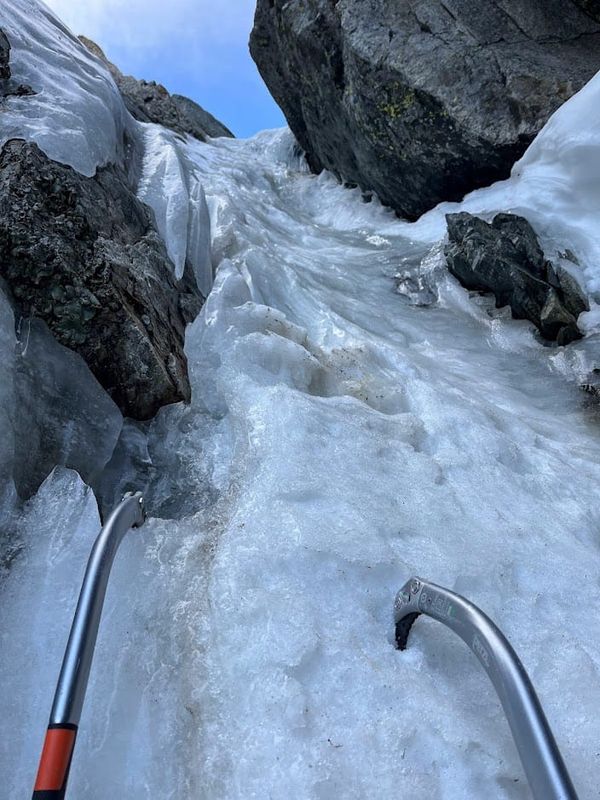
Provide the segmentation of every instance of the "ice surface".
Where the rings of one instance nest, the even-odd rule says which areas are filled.
[[[209,640],[207,654],[200,761],[209,798],[286,797],[311,798],[405,796],[420,798],[529,797],[527,785],[493,691],[473,658],[452,635],[425,620],[415,631],[409,652],[400,655],[392,647],[391,599],[404,578],[418,572],[470,596],[502,624],[530,669],[583,797],[595,785],[588,768],[595,756],[594,710],[600,700],[598,600],[594,575],[598,567],[596,482],[600,476],[598,424],[583,411],[579,393],[553,372],[562,349],[542,347],[530,326],[469,297],[447,274],[426,262],[439,302],[428,308],[416,308],[394,294],[392,278],[400,264],[416,273],[427,248],[384,209],[338,187],[330,178],[297,173],[283,155],[288,134],[275,132],[246,143],[218,143],[204,179],[215,235],[231,259],[222,264],[203,315],[187,337],[195,398],[234,427],[237,463],[243,465],[229,522],[218,543],[211,566]],[[568,601],[575,577],[588,586],[592,616],[573,617]],[[585,674],[586,690],[572,675]]]
[[[144,153],[143,166],[138,188],[138,197],[151,207],[154,213],[158,229],[166,245],[168,253],[175,267],[175,275],[179,279],[183,276],[186,259],[191,263],[201,293],[206,297],[212,285],[212,266],[210,250],[210,221],[203,188],[198,179],[193,162],[187,157],[182,137],[157,125],[149,124],[144,126]]]
[[[68,466],[77,470],[90,484],[96,481],[111,457],[120,434],[123,421],[119,410],[94,377],[81,357],[58,344],[40,320],[19,318],[16,335],[14,313],[4,293],[0,290],[0,351],[2,370],[0,385],[0,525],[10,513],[16,499],[15,490],[22,499],[29,498],[56,465]],[[3,547],[0,540],[0,559]]]
[[[88,555],[99,527],[99,519],[93,493],[74,472],[58,467],[46,480],[19,520],[13,535],[18,540],[19,551],[0,583],[0,647],[3,690],[0,694],[0,711],[4,725],[0,755],[0,772],[2,776],[2,797],[11,800],[30,794],[35,777],[37,756],[41,749],[57,677]]]
[[[529,789],[495,695],[476,661],[456,637],[429,620],[420,621],[404,654],[393,650],[392,606],[395,592],[410,574],[419,573],[468,595],[502,625],[530,670],[582,797],[595,792],[596,712],[600,698],[600,616],[597,482],[600,478],[600,442],[597,421],[584,410],[580,394],[553,366],[563,349],[541,346],[529,325],[474,299],[443,271],[428,267],[437,302],[417,307],[394,291],[397,268],[418,270],[428,247],[376,203],[366,204],[329,178],[306,175],[289,157],[290,134],[276,131],[247,142],[214,142],[197,165],[211,211],[213,234],[226,257],[201,316],[190,329],[186,344],[194,393],[192,406],[164,409],[148,432],[148,452],[158,473],[148,495],[161,517],[127,539],[117,560],[73,768],[73,795],[102,800],[127,794],[130,798],[376,798],[388,796],[451,800],[467,797],[528,798]],[[51,585],[73,586],[77,558],[66,575],[45,567]],[[18,763],[35,765],[34,739],[22,748]],[[571,598],[575,588],[587,611],[575,615]],[[19,634],[21,650],[31,649],[33,632]],[[15,612],[3,625],[10,632],[22,617]],[[27,790],[26,769],[21,766],[19,792]],[[19,674],[10,693],[22,697]]]
[[[15,489],[13,476],[14,462],[14,422],[15,400],[14,383],[15,339],[13,311],[4,295],[0,290],[0,363],[2,367],[2,378],[0,382],[0,542],[2,538],[1,532],[13,507],[15,498]],[[0,560],[2,560],[2,555],[0,551]]]
[[[135,124],[126,110],[117,88],[106,67],[81,44],[44,4],[35,0],[2,0],[0,7],[0,25],[10,41],[12,78],[15,83],[28,85],[37,93],[32,96],[10,97],[3,101],[0,145],[12,138],[23,138],[36,143],[52,159],[71,166],[87,176],[93,175],[97,167],[112,162],[120,162],[124,155],[128,136],[132,137]]]
[[[208,302],[187,335],[193,404],[164,409],[143,434],[123,434],[122,447],[153,463],[147,494],[156,517],[125,540],[114,569],[73,767],[71,794],[91,800],[164,798],[311,800],[400,797],[422,800],[490,797],[525,800],[530,792],[496,697],[477,661],[456,637],[431,620],[419,620],[405,654],[394,650],[392,608],[396,590],[415,572],[467,595],[502,625],[532,676],[582,798],[597,792],[597,710],[600,704],[599,422],[575,384],[597,356],[597,332],[569,348],[543,347],[531,326],[462,289],[439,263],[446,205],[410,226],[324,174],[315,178],[300,165],[289,132],[266,132],[248,141],[219,140],[200,147],[149,128],[146,168],[148,196],[172,253],[190,249],[186,197],[198,198],[189,174],[204,190],[211,221],[213,260],[220,265]],[[32,782],[73,601],[98,521],[94,500],[74,474],[59,470],[43,486],[17,528],[24,547],[0,589],[2,719],[11,722],[0,753],[0,774],[10,776],[10,798],[26,795]],[[549,251],[571,249],[589,292],[596,291],[597,188],[592,182],[598,151],[598,78],[554,117],[508,181],[469,196],[462,207],[482,214],[511,209],[531,218]],[[111,465],[129,474],[132,461],[119,451]],[[173,189],[172,206],[158,206],[166,187]]]
[[[124,421],[119,409],[98,382],[80,356],[56,342],[43,322],[34,319],[21,321],[21,328],[15,363],[15,433],[18,443],[15,454],[14,477],[20,496],[27,498],[35,491],[55,465],[67,466],[76,470],[92,486],[113,454]]]

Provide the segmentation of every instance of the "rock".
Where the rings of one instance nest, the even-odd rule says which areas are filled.
[[[464,212],[447,215],[449,242],[445,250],[449,270],[467,289],[494,293],[498,307],[510,305],[513,317],[532,321],[544,338],[566,344],[582,336],[577,326],[577,319],[582,312],[589,310],[588,302],[577,282],[563,269],[546,261],[534,230],[526,219],[512,214],[498,214],[490,223]]]
[[[138,419],[151,418],[162,405],[191,398],[183,345],[185,325],[199,309],[202,299],[188,270],[181,282],[176,281],[163,243],[154,228],[151,212],[132,193],[123,170],[113,165],[101,169],[90,179],[69,167],[49,160],[36,145],[11,139],[0,152],[0,275],[6,282],[15,306],[24,317],[33,316],[43,319],[59,343],[79,353],[125,415]]]
[[[165,87],[153,81],[149,82],[123,75],[117,67],[109,61],[100,47],[87,37],[79,36],[80,41],[108,67],[120,91],[126,106],[134,118],[140,121],[160,124],[181,134],[188,134],[202,141],[210,137],[233,137],[232,133],[212,115],[193,101],[177,94],[171,95]]]
[[[574,0],[575,3],[591,17],[596,21],[600,22],[600,0]]]
[[[600,69],[600,26],[572,2],[557,0],[427,0],[314,0],[310,3],[294,3],[283,0],[258,0],[250,51],[270,91],[282,109],[314,172],[327,168],[347,182],[377,193],[382,201],[407,218],[414,219],[443,200],[460,200],[467,192],[505,177],[551,114]]]
[[[172,94],[171,99],[180,114],[181,126],[184,132],[189,133],[199,139],[208,137],[213,138],[222,137],[235,138],[233,133],[224,125],[211,114],[199,105],[190,99],[178,94]]]
[[[589,375],[585,383],[580,384],[580,389],[590,395],[590,405],[592,404],[596,406],[600,405],[600,368],[595,368]]]
[[[11,72],[9,64],[10,56],[10,44],[4,32],[0,28],[0,80],[8,80],[11,76]]]
[[[11,80],[10,55],[11,47],[8,39],[4,32],[0,28],[0,98],[14,96],[22,97],[35,94],[34,90],[28,85],[18,84]]]

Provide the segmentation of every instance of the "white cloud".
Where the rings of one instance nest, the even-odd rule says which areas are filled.
[[[169,54],[180,62],[185,58],[193,68],[207,68],[230,47],[239,52],[240,46],[245,48],[252,25],[255,0],[46,0],[47,5],[77,34],[84,34],[109,49],[111,55],[127,53],[129,64],[144,63],[161,52],[165,57]]]

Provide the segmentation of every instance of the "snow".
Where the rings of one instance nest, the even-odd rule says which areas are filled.
[[[497,698],[477,661],[456,637],[433,620],[419,620],[404,654],[393,649],[393,596],[409,576],[417,574],[466,595],[502,626],[530,673],[582,798],[597,793],[597,710],[600,704],[599,417],[576,386],[598,357],[597,310],[590,312],[587,338],[566,348],[543,346],[531,326],[462,289],[443,267],[440,244],[445,230],[443,214],[459,208],[488,214],[504,209],[526,214],[540,232],[548,253],[570,249],[580,263],[572,268],[592,294],[598,290],[598,190],[592,180],[600,146],[597,78],[554,116],[507,181],[471,195],[461,204],[445,204],[410,226],[325,174],[311,177],[295,155],[289,131],[265,132],[248,141],[185,142],[151,126],[146,129],[146,194],[172,253],[191,248],[203,191],[210,219],[212,259],[219,267],[209,299],[185,340],[193,392],[192,404],[167,407],[143,432],[126,425],[107,474],[134,474],[135,463],[142,464],[152,519],[125,539],[115,565],[73,764],[71,796],[97,800],[161,797],[218,800],[410,797],[414,800],[450,800],[484,796],[512,800],[531,796]],[[15,524],[16,550],[0,586],[0,628],[2,639],[0,718],[11,726],[0,750],[0,774],[8,776],[10,798],[29,792],[80,577],[99,522],[94,497],[75,474],[60,468],[49,477]],[[0,348],[11,331],[0,305]],[[163,212],[157,205],[168,186]]]

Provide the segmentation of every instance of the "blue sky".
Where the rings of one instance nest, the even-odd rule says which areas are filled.
[[[256,0],[45,0],[48,4],[76,34],[82,33],[94,40],[103,48],[109,58],[125,73],[164,84],[169,91],[185,95],[195,100],[227,125],[236,135],[245,137],[265,128],[279,127],[285,123],[283,116],[265,87],[248,52],[248,43]]]

